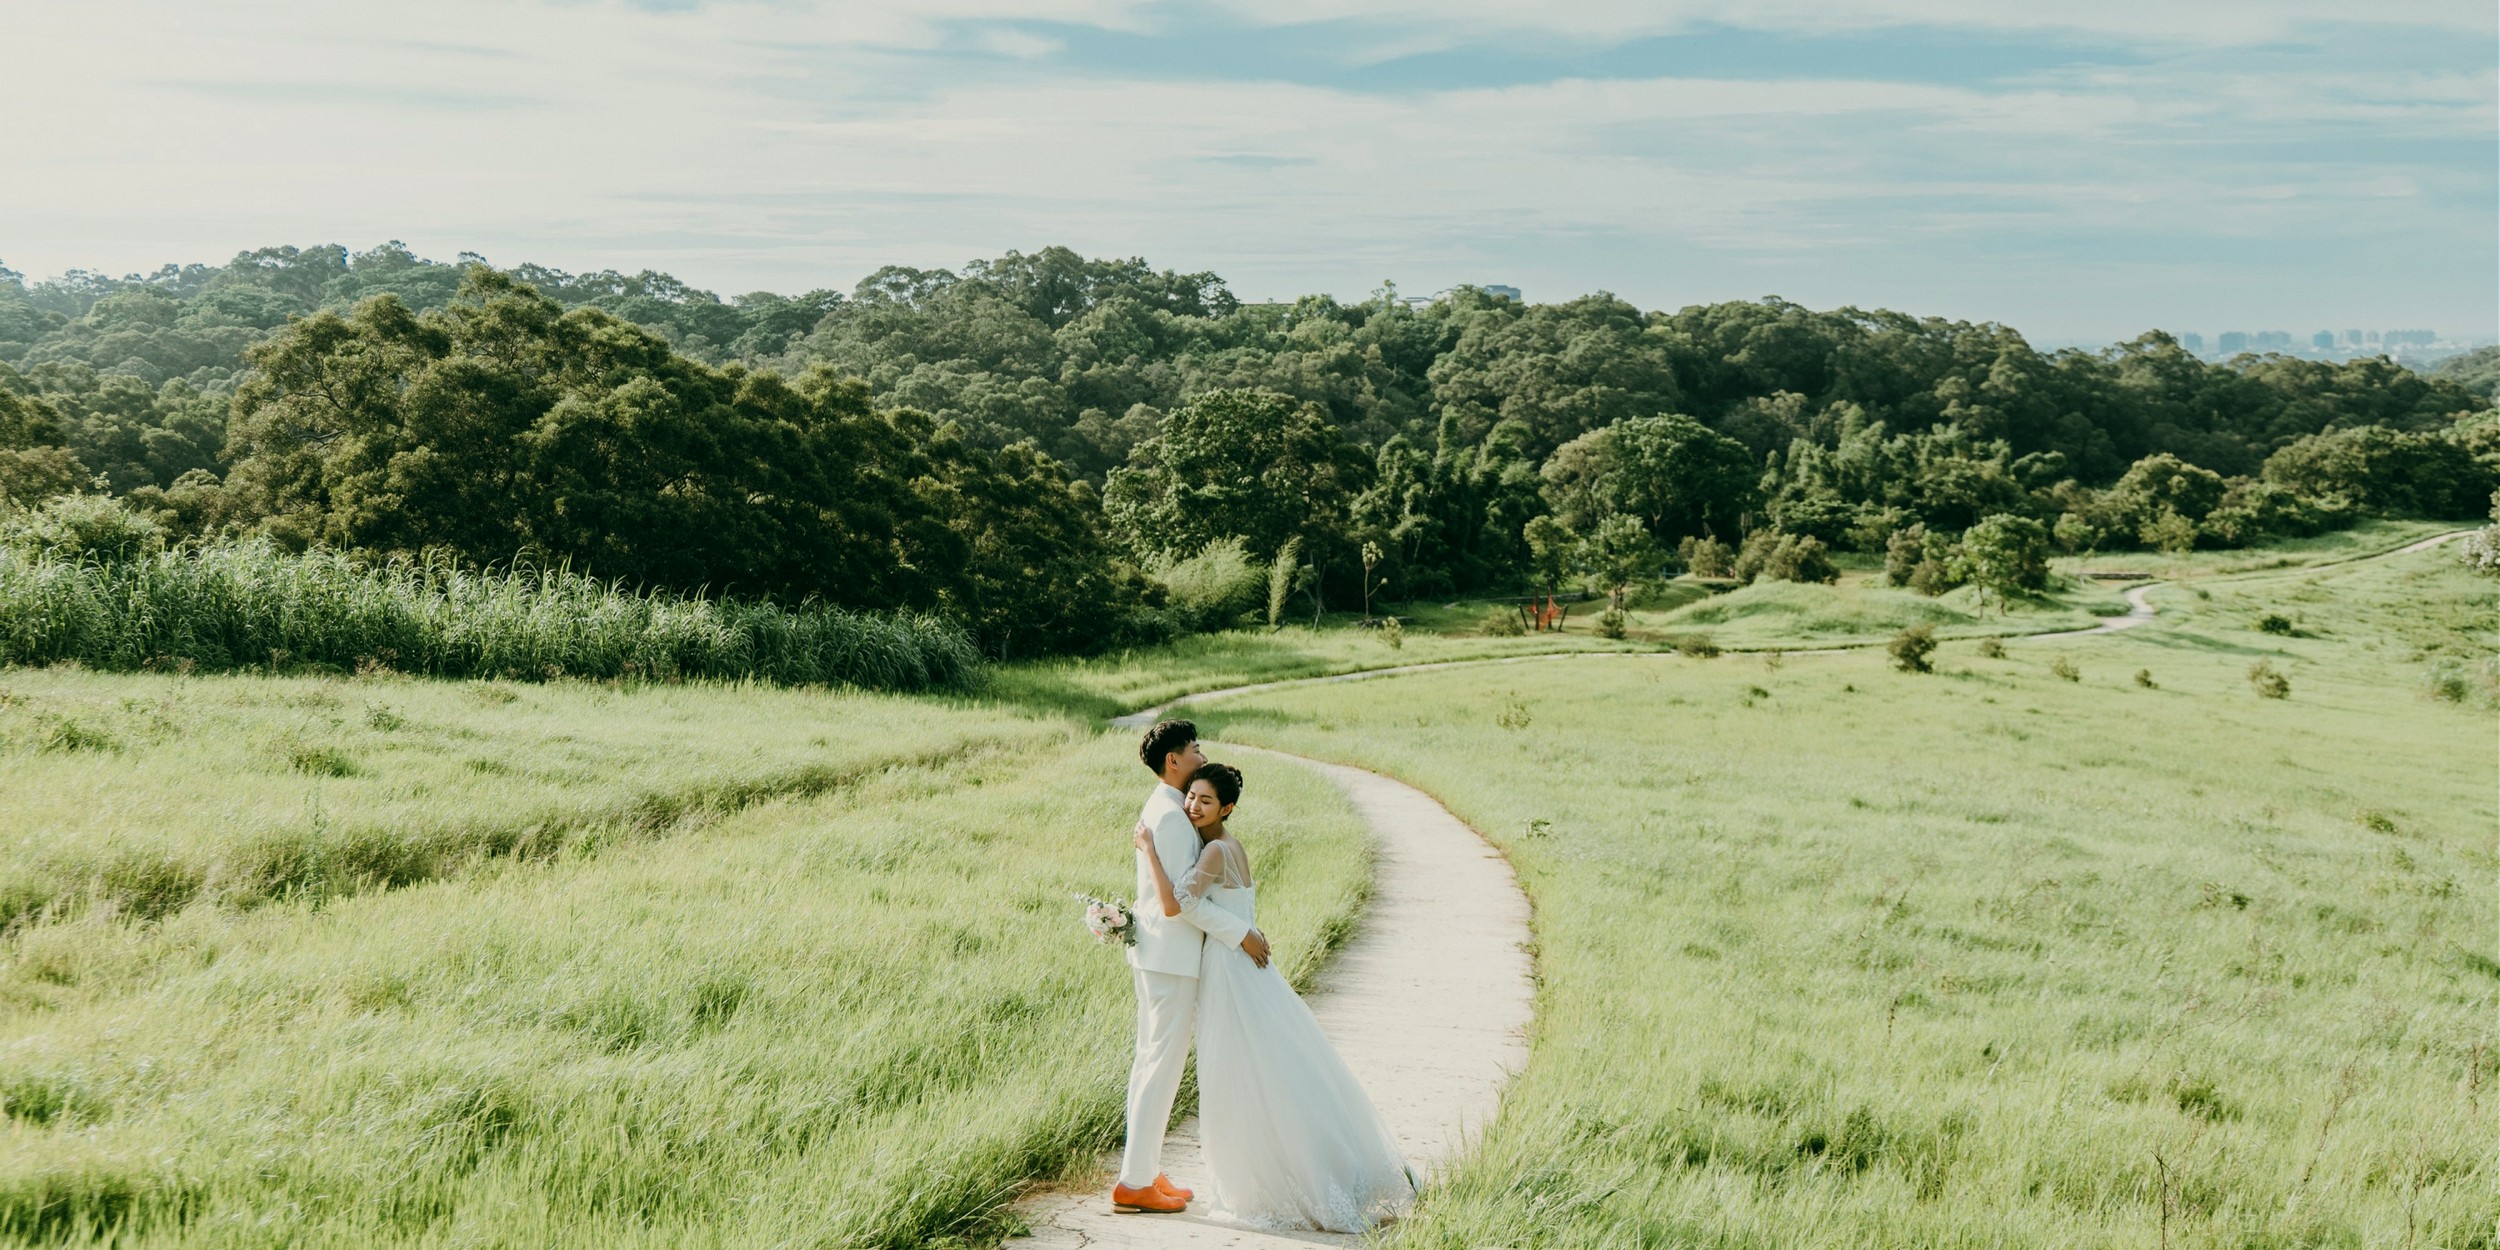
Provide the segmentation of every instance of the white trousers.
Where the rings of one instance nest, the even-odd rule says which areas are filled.
[[[1118,1182],[1130,1188],[1145,1188],[1160,1172],[1163,1143],[1188,1056],[1196,1015],[1198,981],[1193,977],[1132,968],[1137,1001],[1136,1046],[1127,1090],[1126,1135]]]

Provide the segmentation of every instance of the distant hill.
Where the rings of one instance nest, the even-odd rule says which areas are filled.
[[[2428,371],[2428,376],[2453,383],[2488,400],[2500,400],[2500,345],[2477,349],[2442,361]]]

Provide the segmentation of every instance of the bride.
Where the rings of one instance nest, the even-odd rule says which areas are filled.
[[[1198,999],[1198,1053],[1202,1147],[1216,1211],[1239,1222],[1268,1228],[1361,1232],[1390,1219],[1414,1194],[1413,1178],[1380,1116],[1306,1007],[1274,966],[1259,966],[1236,947],[1209,941],[1201,954]],[[1154,853],[1150,832],[1139,833],[1164,916],[1179,916],[1185,900],[1202,900],[1253,921],[1256,895],[1245,850],[1224,824],[1241,795],[1241,772],[1224,764],[1209,763],[1195,771],[1184,790],[1184,811],[1202,839],[1201,855],[1176,886]]]

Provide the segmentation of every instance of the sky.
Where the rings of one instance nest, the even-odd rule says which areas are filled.
[[[10,117],[0,189],[0,264],[40,279],[76,267],[123,274],[276,244],[405,242],[420,254],[582,270],[655,268],[722,293],[847,288],[880,265],[940,266],[1053,244],[1223,275],[1245,300],[1503,282],[1542,302],[1605,289],[1650,309],[1765,296],[2009,323],[2043,344],[2116,341],[2145,330],[2432,328],[2459,339],[2500,335],[2500,24],[2491,0],[2097,0],[2089,5],[1947,0],[1307,0],[1182,4],[1129,0],[397,0],[10,0],[0,12],[0,116]]]

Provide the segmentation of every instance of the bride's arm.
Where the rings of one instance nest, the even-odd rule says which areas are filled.
[[[1183,909],[1174,887],[1164,868],[1155,844],[1154,830],[1142,823],[1136,828],[1133,840],[1138,849],[1144,852],[1144,860],[1157,893],[1161,914],[1167,917],[1179,917]]]

